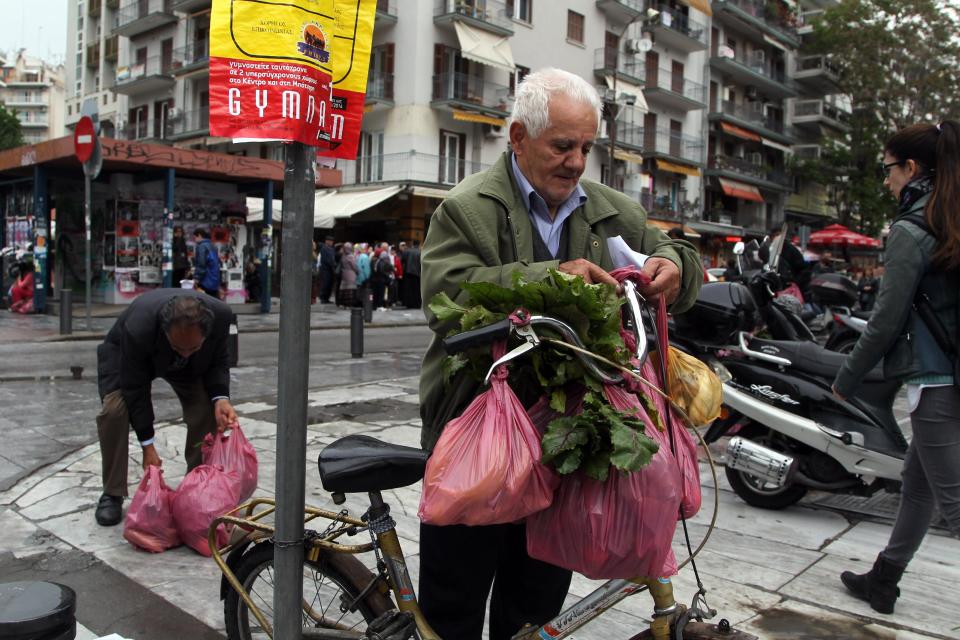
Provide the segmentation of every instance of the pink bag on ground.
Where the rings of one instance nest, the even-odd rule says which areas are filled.
[[[183,542],[199,553],[208,557],[212,554],[208,544],[208,530],[214,519],[236,507],[239,502],[239,481],[235,471],[226,471],[220,466],[201,464],[187,474],[176,491],[171,502],[173,516],[176,522],[178,532]],[[216,541],[218,548],[226,545],[229,540],[229,533],[223,525],[217,528]]]
[[[133,498],[124,523],[123,537],[134,546],[156,554],[181,544],[171,509],[171,501],[174,491],[168,487],[163,479],[161,467],[149,465]]]
[[[258,477],[258,461],[255,449],[246,438],[237,424],[229,428],[230,435],[220,434],[206,434],[202,446],[203,464],[220,465],[227,471],[235,471],[239,479],[239,502],[243,502],[250,498],[256,489]]]
[[[439,525],[486,525],[514,522],[549,506],[558,480],[551,470],[540,463],[541,450],[539,434],[531,422],[524,408],[507,383],[508,372],[505,366],[500,366],[491,378],[491,387],[474,399],[463,414],[446,425],[426,466],[419,515],[424,523]],[[505,351],[505,342],[494,345],[494,359],[499,358]]]

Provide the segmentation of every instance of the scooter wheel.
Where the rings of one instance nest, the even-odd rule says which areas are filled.
[[[806,495],[808,489],[802,485],[790,484],[779,487],[772,486],[757,477],[739,470],[726,468],[725,473],[728,481],[735,493],[748,504],[760,508],[775,510],[783,509],[796,503]],[[780,452],[788,453],[784,448],[775,441],[769,429],[755,424],[750,424],[740,430],[739,435],[752,441]]]

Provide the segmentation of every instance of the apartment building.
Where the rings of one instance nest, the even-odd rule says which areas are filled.
[[[507,121],[517,83],[531,70],[546,66],[562,67],[595,83],[604,99],[605,115],[585,176],[608,183],[639,200],[663,228],[683,224],[714,265],[721,260],[737,237],[760,234],[789,214],[806,221],[800,188],[787,173],[793,145],[815,142],[817,131],[803,120],[826,86],[801,76],[811,62],[798,56],[800,18],[781,0],[599,0],[569,0],[560,4],[534,0],[378,0],[360,151],[356,160],[336,162],[344,177],[343,198],[324,201],[337,215],[338,235],[351,239],[422,239],[431,214],[448,189],[465,176],[489,167],[507,147]],[[236,145],[209,136],[209,0],[78,0],[71,4],[71,32],[78,59],[68,74],[68,118],[74,119],[84,96],[101,99],[101,120],[109,120],[117,137],[280,159],[282,152],[277,144]],[[828,0],[804,0],[813,7]],[[801,128],[790,124],[799,113]]]
[[[28,55],[23,49],[8,57],[0,56],[0,103],[4,104],[8,111],[14,112],[19,120],[24,139],[28,145],[62,136],[64,127],[64,70],[62,65],[52,65],[39,58]]]

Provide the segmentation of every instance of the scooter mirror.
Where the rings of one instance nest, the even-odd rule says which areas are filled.
[[[738,256],[743,254],[745,250],[745,245],[743,241],[738,241],[733,248],[733,253]]]

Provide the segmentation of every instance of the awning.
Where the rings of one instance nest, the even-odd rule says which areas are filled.
[[[508,38],[499,36],[479,29],[474,28],[457,20],[454,24],[463,57],[480,63],[512,72],[516,69]]]
[[[616,147],[614,149],[614,158],[623,161],[639,164],[643,164],[643,158],[641,154],[629,151]]]
[[[712,9],[709,3],[709,0],[681,0],[682,3],[703,13],[708,16],[712,16]]]
[[[336,190],[325,192],[317,192],[315,197],[314,228],[332,228],[336,220],[350,217],[368,209],[388,199],[400,192],[403,187],[399,186],[391,186],[373,190],[351,191]]]
[[[441,199],[443,199],[447,197],[449,193],[449,189],[442,189],[433,187],[417,186],[412,187],[412,195],[422,197]]]
[[[454,120],[487,124],[495,126],[506,126],[506,119],[473,112],[456,109],[452,110]]]
[[[701,220],[697,221],[691,220],[690,226],[700,232],[713,235],[736,236],[740,236],[744,235],[744,228],[740,226]]]
[[[735,125],[724,122],[720,122],[721,129],[726,133],[751,141],[761,142],[762,138],[757,134]]]
[[[788,146],[772,141],[766,138],[760,138],[763,145],[779,150],[787,154],[793,155],[793,149]]]
[[[719,178],[720,185],[724,193],[729,196],[757,202],[765,202],[759,191],[756,187],[740,182],[723,178]]]
[[[766,42],[774,47],[779,49],[785,52],[789,50],[785,46],[774,38],[768,35],[763,34],[763,38]]]
[[[247,212],[246,223],[259,222],[263,220],[263,216],[264,198],[250,197],[246,198]],[[282,220],[282,199],[276,198],[272,200],[272,220],[275,225]]]
[[[659,228],[666,232],[681,225],[674,221],[660,220],[650,218],[646,219],[648,224]],[[682,226],[686,239],[698,239],[702,237],[698,232],[687,225]]]
[[[682,174],[692,176],[700,176],[701,172],[698,168],[675,163],[660,159],[656,159],[656,165],[659,170]]]
[[[628,94],[634,97],[635,101],[633,107],[639,110],[641,114],[647,113],[649,109],[641,87],[629,82],[618,76],[616,84],[617,99],[622,94]],[[614,79],[610,74],[604,77],[608,88],[613,89]]]

